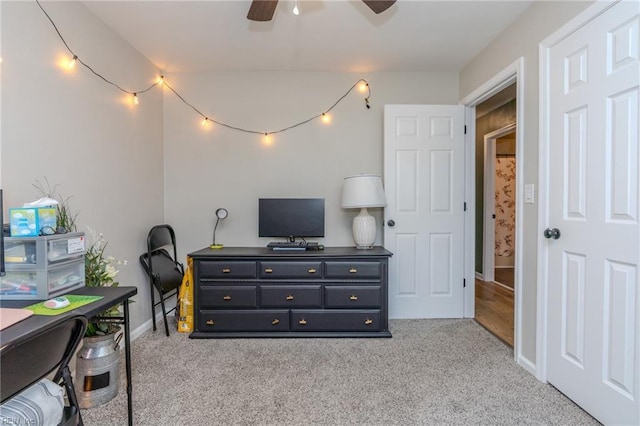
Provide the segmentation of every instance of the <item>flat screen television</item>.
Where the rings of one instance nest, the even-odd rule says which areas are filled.
[[[318,237],[324,237],[325,207],[325,198],[259,198],[258,203],[258,219],[259,237],[280,237],[287,238],[291,241],[295,241],[295,238]]]

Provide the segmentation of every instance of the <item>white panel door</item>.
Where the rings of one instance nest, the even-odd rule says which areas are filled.
[[[547,239],[543,239],[547,258],[547,380],[604,424],[640,425],[640,294],[638,268],[640,255],[638,145],[640,54],[639,39],[640,3],[634,1],[618,4],[550,48],[548,73],[549,121],[548,177],[549,185]]]
[[[391,318],[446,318],[463,317],[464,165],[464,106],[386,105],[384,116],[384,172],[385,188],[388,205],[385,210],[384,245],[394,253],[389,268],[389,313]]]

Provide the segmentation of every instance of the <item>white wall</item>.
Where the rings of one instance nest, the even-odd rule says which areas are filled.
[[[585,9],[591,2],[557,2],[546,1],[535,3],[523,16],[497,38],[479,55],[460,72],[460,98],[467,96],[492,77],[520,57],[524,57],[524,79],[519,82],[525,86],[525,100],[519,99],[524,110],[524,123],[517,123],[524,131],[524,153],[522,153],[524,164],[524,183],[538,183],[538,77],[538,43]],[[525,204],[522,219],[524,225],[523,240],[523,275],[522,343],[521,352],[533,365],[536,361],[536,341],[537,245],[540,238],[537,232],[538,210],[537,204]]]
[[[139,254],[145,249],[146,235],[150,226],[163,220],[162,92],[155,89],[141,96],[141,106],[132,109],[120,92],[80,67],[73,73],[64,72],[58,65],[59,61],[70,56],[53,28],[35,2],[2,2],[2,78],[1,169],[6,208],[20,206],[39,197],[33,182],[46,178],[70,199],[71,206],[79,211],[79,230],[85,230],[88,225],[103,233],[109,242],[107,253],[129,262],[121,270],[119,277],[120,284],[138,286],[139,292],[131,306],[132,324],[134,328],[151,318],[148,303],[148,285],[138,261]],[[58,26],[70,47],[82,59],[108,78],[131,90],[140,90],[149,86],[158,74],[150,62],[101,23],[79,2],[43,2],[44,6]]]
[[[340,204],[343,177],[361,173],[383,174],[383,104],[457,104],[457,73],[385,73],[365,74],[306,72],[229,72],[225,73],[195,73],[166,75],[167,81],[205,115],[235,126],[258,131],[271,131],[289,126],[323,112],[362,77],[372,86],[371,109],[366,109],[362,93],[353,90],[332,112],[332,123],[326,126],[319,120],[273,136],[272,144],[266,147],[260,135],[248,134],[216,126],[205,131],[197,114],[165,89],[165,182],[166,218],[176,229],[181,256],[211,244],[216,208],[226,207],[230,214],[218,227],[216,241],[229,246],[264,246],[271,238],[257,238],[257,198],[262,197],[324,197],[326,201],[325,238],[316,240],[331,246],[352,246],[351,223],[356,211],[342,211]],[[372,209],[378,220],[378,245],[382,242],[382,209]]]

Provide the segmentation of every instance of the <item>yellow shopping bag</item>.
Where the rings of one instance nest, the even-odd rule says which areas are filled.
[[[191,257],[187,257],[187,266],[180,289],[178,297],[179,314],[178,321],[178,332],[193,332],[193,327],[194,316],[193,311],[193,299],[194,295],[193,290],[193,282],[192,261]]]

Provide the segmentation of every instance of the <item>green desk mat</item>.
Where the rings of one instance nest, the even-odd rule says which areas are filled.
[[[37,315],[46,315],[50,316],[57,315],[67,312],[82,306],[93,302],[99,300],[104,296],[71,295],[64,295],[70,301],[69,305],[63,308],[57,309],[53,309],[45,307],[43,302],[37,303],[23,308],[33,311]]]

